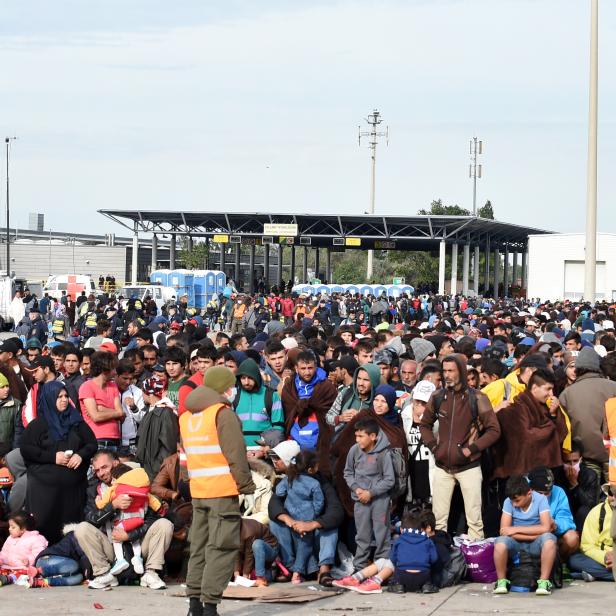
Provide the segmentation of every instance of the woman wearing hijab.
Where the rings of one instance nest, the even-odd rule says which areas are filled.
[[[23,432],[20,449],[27,468],[27,485],[26,508],[35,518],[37,528],[52,544],[62,539],[62,525],[81,521],[86,500],[87,472],[91,458],[97,449],[97,441],[92,431],[70,400],[63,383],[55,380],[45,384],[39,392],[37,404],[37,418],[32,421]]]
[[[395,406],[397,397],[396,390],[391,386],[387,384],[381,384],[375,390],[375,394],[373,400],[373,409],[375,414],[392,425],[398,427],[402,425],[400,416]]]

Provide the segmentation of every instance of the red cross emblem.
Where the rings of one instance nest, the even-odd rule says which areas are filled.
[[[68,278],[67,291],[67,295],[71,297],[73,301],[76,301],[77,296],[86,288],[84,284],[77,282],[77,276],[73,275],[73,276],[69,275]]]

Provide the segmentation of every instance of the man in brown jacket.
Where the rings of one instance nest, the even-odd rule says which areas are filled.
[[[481,452],[494,444],[500,438],[500,427],[489,400],[483,393],[475,390],[468,392],[466,358],[455,353],[444,358],[442,363],[445,389],[433,393],[421,420],[420,431],[423,442],[434,455],[436,465],[432,488],[432,498],[437,530],[447,530],[451,498],[456,482],[460,485],[463,496],[469,536],[474,539],[483,538]],[[471,396],[476,396],[477,418],[473,417]],[[432,429],[438,420],[438,426],[436,436]]]
[[[203,385],[192,391],[186,399],[186,412],[180,418],[180,428],[183,446],[186,455],[193,509],[193,518],[190,535],[190,555],[186,583],[190,606],[188,616],[215,616],[224,591],[232,576],[240,544],[240,515],[239,494],[253,494],[256,488],[251,476],[240,422],[232,407],[235,377],[227,367],[215,366],[206,372]]]

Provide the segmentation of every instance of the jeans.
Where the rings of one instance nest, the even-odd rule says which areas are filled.
[[[501,536],[496,539],[495,543],[500,543],[505,544],[509,553],[524,551],[529,553],[533,556],[540,557],[542,550],[544,544],[549,541],[557,542],[556,537],[551,533],[544,533],[531,542],[520,542],[508,536]]]
[[[317,571],[320,566],[331,565],[335,564],[336,551],[338,539],[338,529],[330,529],[328,530],[318,529],[314,531],[314,541],[312,544],[312,552],[308,561],[307,568],[307,572],[310,573]],[[296,553],[292,536],[294,534],[289,527],[282,523],[272,520],[270,522],[270,530],[277,540],[279,544],[280,556],[283,564],[289,569],[291,569],[296,557]]]
[[[575,572],[580,572],[584,571],[592,575],[595,579],[603,581],[614,581],[614,576],[612,571],[591,558],[579,552],[577,552],[570,557],[569,561],[569,565],[574,578],[575,576]]]
[[[264,541],[260,539],[255,539],[252,545],[252,549],[254,557],[255,567],[255,572],[257,577],[266,577],[266,567],[267,563],[272,563],[278,555],[278,550],[272,547]]]
[[[80,570],[79,564],[74,560],[66,557],[50,555],[41,557],[36,561],[36,565],[40,570],[43,577],[47,578],[50,586],[68,586],[79,585],[83,580],[83,576]]]

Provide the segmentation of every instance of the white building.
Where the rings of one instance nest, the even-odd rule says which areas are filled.
[[[585,259],[585,235],[580,233],[565,234],[530,235],[528,243],[528,288],[527,297],[548,300],[566,299],[577,300],[583,298]],[[596,299],[616,300],[616,234],[597,233]]]

